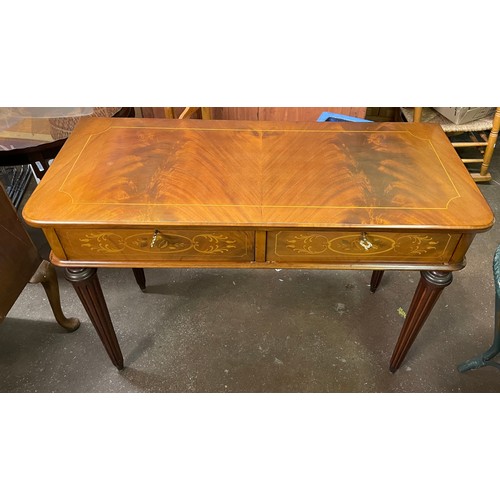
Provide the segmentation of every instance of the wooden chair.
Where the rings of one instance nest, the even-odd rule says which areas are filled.
[[[489,182],[491,179],[491,175],[488,171],[500,128],[500,108],[496,108],[496,111],[487,117],[462,124],[456,124],[449,120],[432,108],[425,108],[421,107],[409,108],[401,108],[402,117],[407,121],[437,123],[441,125],[444,131],[450,138],[452,145],[463,153],[460,156],[466,167],[470,167],[473,164],[481,164],[479,172],[470,172],[473,179],[477,182]],[[466,157],[465,151],[469,148],[474,148],[480,153],[473,157]],[[468,140],[452,140],[456,136],[464,134]]]
[[[1,279],[0,298],[0,324],[28,283],[41,283],[45,290],[56,321],[64,328],[69,331],[74,331],[79,327],[80,323],[78,319],[65,317],[61,308],[59,289],[56,273],[52,264],[41,258],[36,247],[32,241],[19,218],[15,209],[2,185],[0,184],[0,272]]]
[[[185,107],[183,111],[179,114],[178,119],[182,119],[191,118],[195,113],[199,112],[201,115],[201,119],[212,119],[211,109],[206,107]],[[172,119],[176,119],[174,108],[172,107],[165,107],[164,110],[166,118]]]

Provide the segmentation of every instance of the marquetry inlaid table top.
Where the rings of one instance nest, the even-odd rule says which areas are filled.
[[[442,290],[452,282],[452,272],[464,267],[466,253],[477,232],[488,230],[494,221],[491,210],[439,125],[420,123],[318,123],[82,118],[25,206],[23,214],[28,223],[42,228],[51,246],[51,261],[65,268],[65,275],[74,285],[115,366],[123,368],[123,358],[98,281],[96,267],[131,267],[141,289],[146,287],[143,267],[203,267],[355,269],[373,269],[370,290],[375,292],[386,269],[420,270],[421,278],[391,359],[390,370],[397,370]]]
[[[492,212],[439,125],[419,123],[318,123],[84,118],[73,132],[46,175],[42,187],[35,190],[22,213],[30,225],[45,227],[93,225],[97,227],[174,226],[201,226],[267,228],[363,228],[480,231],[488,229],[493,223]]]

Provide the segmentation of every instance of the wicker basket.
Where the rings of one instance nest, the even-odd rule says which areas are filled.
[[[67,138],[71,133],[79,121],[81,117],[62,117],[58,118],[49,118],[50,129],[50,133],[54,140],[57,140]],[[87,116],[104,117],[110,117],[117,113],[122,108],[118,107],[95,107],[93,113]]]

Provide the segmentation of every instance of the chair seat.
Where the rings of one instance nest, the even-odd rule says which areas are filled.
[[[427,107],[423,107],[421,122],[428,122],[440,124],[444,132],[454,132],[458,133],[465,132],[476,132],[488,130],[492,128],[495,111],[494,109],[491,114],[483,118],[463,124],[456,124],[446,118],[433,108]],[[413,122],[414,112],[414,108],[409,108],[405,107],[400,109],[407,122]]]

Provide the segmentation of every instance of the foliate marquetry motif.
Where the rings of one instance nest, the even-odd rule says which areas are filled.
[[[236,239],[223,234],[213,233],[207,233],[197,234],[191,237],[173,233],[163,233],[159,232],[155,235],[153,244],[153,235],[149,233],[143,233],[125,237],[112,232],[99,233],[91,232],[79,239],[82,247],[86,247],[95,252],[104,253],[120,252],[125,248],[142,251],[154,252],[177,253],[186,251],[191,249],[202,254],[224,254],[238,248]]]
[[[451,241],[458,241],[458,237],[447,234],[432,235],[428,234],[380,233],[351,232],[353,233],[321,232],[282,231],[271,234],[270,239],[274,244],[273,252],[276,257],[299,257],[304,261],[309,255],[313,261],[324,257],[328,259],[352,257],[358,259],[363,257],[378,256],[416,257],[441,258],[453,250],[453,245],[449,245]]]
[[[222,254],[237,248],[235,239],[232,239],[227,236],[218,234],[201,234],[193,237],[193,247],[195,251],[205,254]]]
[[[201,260],[213,258],[223,259],[254,260],[254,233],[249,231],[232,231],[160,230],[145,230],[139,231],[124,229],[98,231],[94,230],[72,229],[59,235],[60,239],[72,258],[86,258],[94,255],[100,258],[116,260],[125,255],[130,256],[137,255],[138,259],[152,260],[159,257],[164,258],[176,258]]]
[[[427,235],[423,236],[409,235],[407,236],[403,236],[397,239],[395,243],[395,251],[400,254],[423,255],[437,250],[439,243],[437,239]]]
[[[315,234],[309,235],[298,234],[290,239],[285,240],[287,244],[286,248],[290,249],[294,252],[301,254],[320,254],[324,252],[328,249],[328,245],[329,241],[327,237],[320,235]]]
[[[79,239],[82,248],[87,248],[94,252],[101,253],[121,252],[125,246],[124,241],[122,237],[112,232],[105,232],[101,233],[95,232],[91,232]]]

